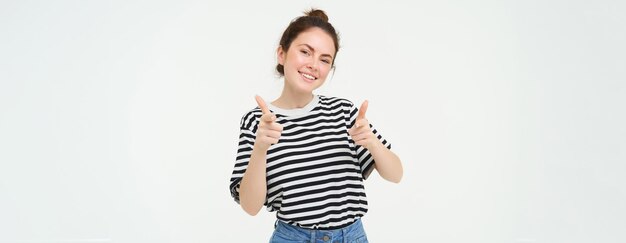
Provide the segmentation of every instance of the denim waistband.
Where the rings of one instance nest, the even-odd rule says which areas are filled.
[[[296,240],[310,242],[351,242],[357,239],[364,239],[367,243],[364,229],[360,217],[351,224],[342,228],[336,229],[308,229],[292,225],[279,220],[276,221],[274,233],[271,242],[283,242],[280,240]]]

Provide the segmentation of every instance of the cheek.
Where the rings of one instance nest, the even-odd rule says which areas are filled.
[[[325,79],[330,72],[331,69],[330,66],[324,66],[326,67],[321,67],[320,70],[320,75]]]
[[[293,53],[289,53],[289,57],[287,60],[287,62],[291,63],[292,65],[296,65],[296,66],[301,64],[305,62],[304,59],[305,59],[301,54],[296,52],[291,52]]]
[[[287,66],[292,72],[297,73],[298,69],[303,65],[301,60],[300,60],[297,58],[293,58],[289,60],[288,60],[286,68]]]

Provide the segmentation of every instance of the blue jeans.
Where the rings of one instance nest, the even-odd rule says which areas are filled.
[[[278,220],[277,220],[275,228],[269,243],[368,243],[368,241],[360,218],[350,225],[343,228],[332,230],[315,230],[303,228],[291,225]]]

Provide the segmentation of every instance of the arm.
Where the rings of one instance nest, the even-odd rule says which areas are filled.
[[[247,213],[253,216],[259,212],[265,201],[266,195],[266,156],[267,152],[255,146],[250,157],[247,169],[242,178],[240,189],[240,205]]]
[[[261,96],[256,96],[257,102],[263,113],[260,119],[254,145],[246,171],[242,177],[240,188],[240,205],[247,213],[253,216],[257,214],[266,200],[267,191],[266,178],[266,163],[267,153],[271,145],[278,143],[280,137],[283,129],[282,125],[276,122],[276,116],[270,112]]]
[[[398,183],[401,181],[403,174],[403,168],[400,160],[398,156],[386,147],[378,139],[378,143],[375,143],[368,149],[373,158],[375,162],[374,167],[382,177],[386,180],[391,182]]]
[[[384,179],[395,183],[399,183],[403,174],[403,169],[399,157],[385,146],[376,136],[370,128],[370,124],[366,118],[366,113],[368,105],[368,101],[364,101],[362,105],[353,127],[348,130],[350,135],[357,145],[361,145],[370,152],[375,162],[374,167]]]

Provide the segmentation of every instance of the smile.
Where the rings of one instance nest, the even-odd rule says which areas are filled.
[[[301,75],[305,80],[306,81],[307,81],[311,82],[316,80],[317,78],[315,76],[305,73],[299,72]]]

